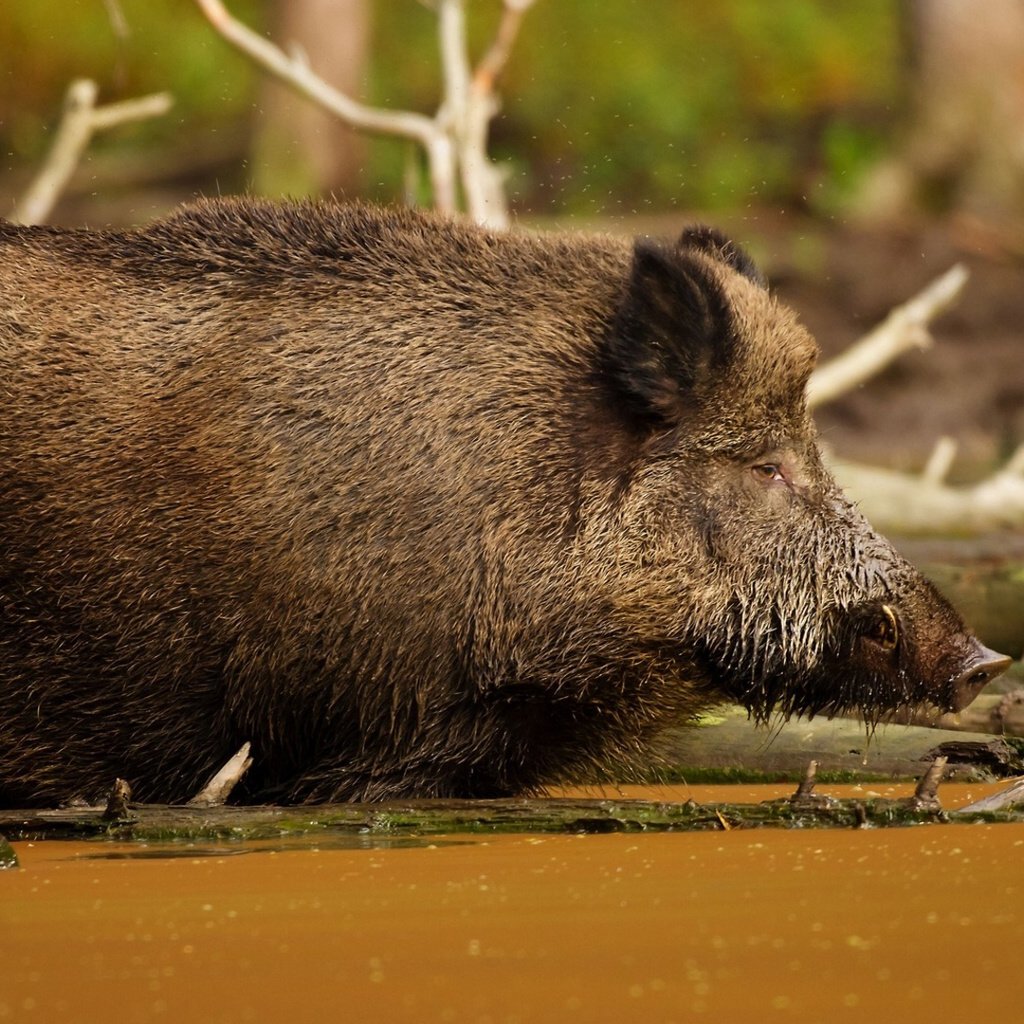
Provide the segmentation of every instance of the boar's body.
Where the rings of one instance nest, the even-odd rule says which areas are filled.
[[[746,259],[717,234],[697,229],[672,247],[598,239],[495,235],[404,210],[226,201],[202,204],[138,233],[0,228],[0,801],[24,805],[98,794],[122,775],[141,799],[183,800],[247,738],[256,757],[246,797],[298,800],[510,794],[639,750],[655,731],[727,696],[761,714],[862,707],[874,714],[916,700],[955,704],[967,673],[999,669],[949,609],[841,497],[821,467],[801,395],[816,352],[812,340],[766,293]]]

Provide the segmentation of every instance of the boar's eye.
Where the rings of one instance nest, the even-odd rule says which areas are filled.
[[[865,636],[887,652],[896,649],[899,637],[899,631],[897,619],[894,611],[889,605],[883,604],[880,608],[879,613],[871,622],[865,632]]]
[[[780,466],[774,463],[766,463],[752,466],[751,471],[758,480],[766,483],[777,482],[786,483],[786,478]]]

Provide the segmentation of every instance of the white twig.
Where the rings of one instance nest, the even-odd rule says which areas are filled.
[[[252,764],[252,759],[249,755],[250,743],[246,741],[242,746],[209,781],[205,787],[188,802],[188,806],[209,807],[223,805],[235,786]]]
[[[922,481],[933,484],[941,484],[947,477],[956,455],[957,447],[956,442],[948,436],[943,436],[938,439],[921,474]]]
[[[37,224],[46,220],[80,160],[94,133],[122,124],[162,115],[170,109],[172,102],[171,94],[161,93],[137,99],[96,107],[97,89],[96,82],[86,79],[72,81],[66,93],[62,117],[49,152],[43,166],[10,216],[10,220],[19,224]]]
[[[925,348],[932,342],[926,325],[935,317],[952,304],[968,278],[968,272],[963,265],[957,264],[906,303],[894,309],[879,326],[844,352],[819,368],[812,374],[807,390],[808,408],[814,408],[832,400],[878,373],[902,353],[914,347]]]
[[[343,93],[311,71],[303,58],[292,57],[233,17],[220,0],[195,0],[207,19],[222,37],[278,78],[295,88],[353,127],[373,133],[389,134],[413,139],[425,145],[436,129],[432,119],[418,113],[374,108],[362,104]]]
[[[92,113],[91,126],[94,132],[108,129],[118,125],[135,121],[144,120],[162,115],[170,110],[173,102],[170,93],[161,93],[103,105],[94,109]]]
[[[107,11],[108,19],[115,36],[122,40],[128,39],[130,35],[130,29],[126,18],[120,4],[119,0],[104,0],[104,5]]]

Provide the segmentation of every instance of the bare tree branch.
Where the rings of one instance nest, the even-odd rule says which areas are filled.
[[[953,303],[968,278],[968,272],[962,264],[957,264],[906,303],[892,310],[883,323],[840,355],[817,369],[812,375],[807,388],[808,408],[814,408],[832,400],[878,373],[902,353],[912,348],[927,348],[932,340],[927,328],[929,322]]]
[[[169,93],[155,94],[142,98],[96,107],[97,89],[96,82],[86,79],[72,81],[67,91],[62,118],[43,166],[9,217],[12,222],[20,224],[37,224],[46,220],[80,160],[94,133],[122,124],[161,115],[169,110],[173,101]]]
[[[169,93],[159,93],[143,97],[106,104],[92,110],[91,127],[94,132],[110,129],[121,124],[152,118],[168,112],[173,104],[173,99]]]
[[[463,0],[438,0],[437,8],[439,49],[441,56],[446,113],[455,126],[461,124],[465,117],[464,109],[469,99],[470,70],[466,47],[466,34],[464,4]]]
[[[447,213],[459,209],[456,179],[460,181],[467,212],[478,223],[497,228],[508,227],[503,171],[487,155],[488,126],[498,107],[492,85],[507,61],[524,13],[535,0],[504,0],[504,12],[494,41],[475,72],[471,68],[467,52],[464,0],[436,0],[443,77],[443,101],[434,118],[418,113],[383,110],[363,105],[324,81],[310,67],[301,53],[288,54],[231,16],[221,0],[195,0],[207,20],[222,37],[265,69],[351,126],[372,133],[405,137],[418,143],[426,153],[435,207]]]
[[[312,72],[301,53],[289,55],[233,17],[220,0],[195,0],[210,23],[223,38],[278,78],[295,88],[353,127],[373,133],[395,135],[416,140],[425,146],[437,129],[432,119],[419,113],[375,108],[362,104],[343,93]]]
[[[523,16],[536,0],[504,0],[502,17],[495,38],[490,47],[478,64],[473,74],[472,85],[474,92],[484,94],[492,92],[496,81],[508,60],[518,34]]]
[[[439,41],[444,77],[444,102],[440,116],[453,137],[462,187],[468,213],[479,224],[502,229],[509,226],[502,171],[487,156],[488,126],[497,108],[496,100],[490,90],[474,88],[475,78],[471,71],[466,46],[464,0],[438,0]]]
[[[234,18],[220,0],[195,0],[198,6],[211,25],[223,38],[266,70],[354,128],[376,134],[393,135],[417,141],[427,154],[436,207],[446,212],[453,212],[456,207],[451,143],[436,120],[415,112],[380,109],[362,104],[338,90],[312,71],[299,53],[292,57]]]
[[[119,0],[104,0],[104,6],[105,6],[110,24],[115,36],[122,40],[126,40],[130,35],[130,29]]]
[[[467,53],[464,0],[438,0],[439,38],[445,84],[445,99],[442,111],[455,142],[456,155],[467,210],[477,223],[500,229],[506,228],[509,222],[504,170],[488,157],[488,126],[500,107],[493,88],[497,77],[507,62],[524,14],[535,0],[504,0],[503,14],[494,40],[475,70],[471,70]]]

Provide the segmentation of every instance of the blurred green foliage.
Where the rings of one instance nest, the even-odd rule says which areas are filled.
[[[513,202],[522,209],[593,214],[677,205],[709,209],[774,204],[833,210],[856,181],[858,171],[886,145],[901,93],[899,9],[894,0],[611,0],[541,0],[529,11],[501,87],[505,108],[493,126],[494,153],[510,163]],[[172,115],[98,139],[100,149],[147,151],[156,159],[219,144],[233,158],[238,181],[219,182],[224,189],[245,187],[244,159],[248,126],[257,114],[256,71],[212,32],[190,0],[118,0],[129,34],[120,36],[103,0],[3,0],[0,11],[0,134],[7,170],[32,165],[45,149],[68,80],[82,75],[98,79],[104,101],[168,88],[176,97]],[[432,112],[440,96],[435,17],[417,0],[378,0],[366,96],[375,103]],[[383,139],[372,146],[365,191],[385,199],[401,194],[409,156],[408,145]],[[471,0],[470,21],[475,53],[490,40],[500,11],[496,0]],[[228,0],[232,12],[255,28],[270,22],[270,0]]]
[[[0,9],[0,125],[9,159],[33,159],[49,144],[44,128],[56,121],[67,84],[74,78],[89,77],[99,82],[101,103],[167,89],[175,95],[176,109],[170,123],[148,122],[149,134],[177,138],[179,146],[190,144],[181,131],[193,125],[222,125],[247,115],[256,73],[248,63],[217,39],[189,0],[118,0],[117,7],[123,15],[128,34],[120,36],[103,0],[3,0]],[[236,13],[259,26],[265,4],[255,0],[231,0]]]

